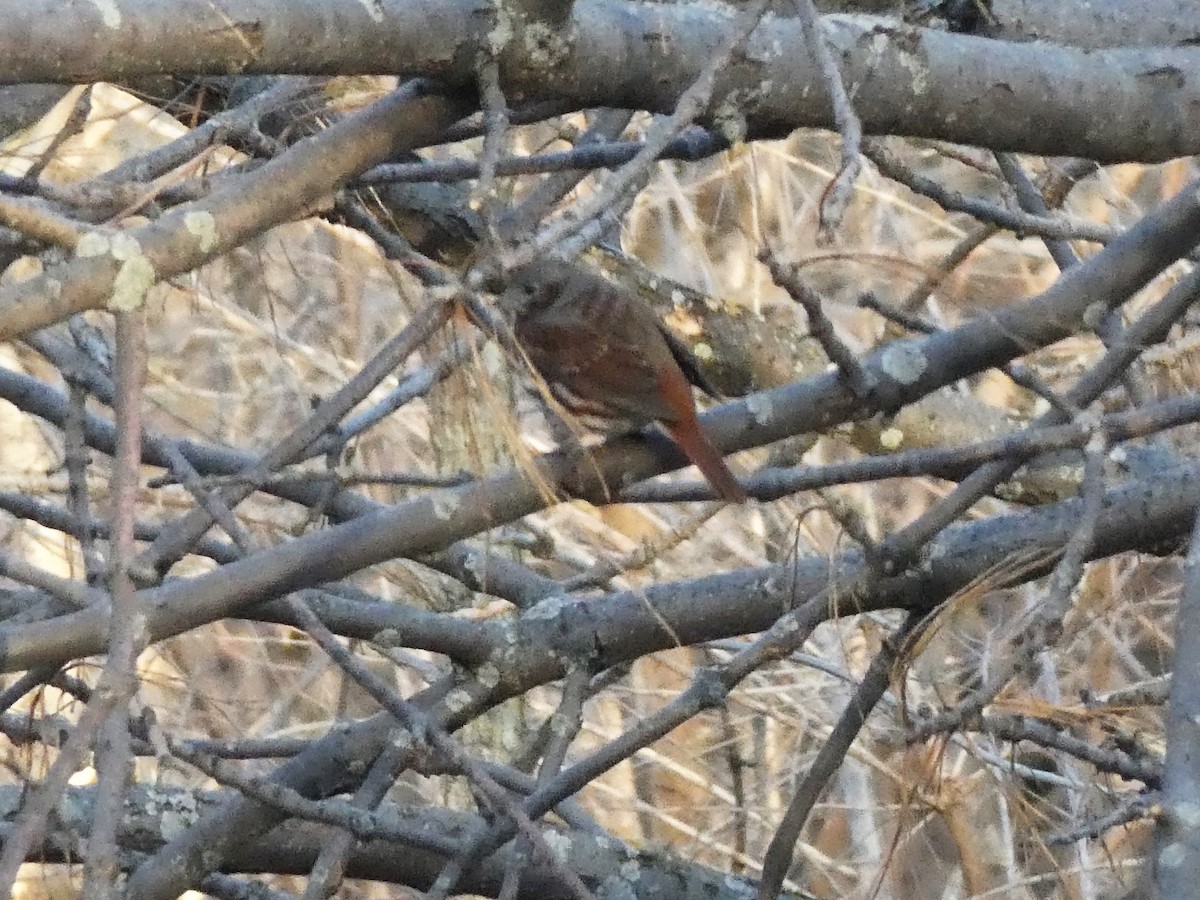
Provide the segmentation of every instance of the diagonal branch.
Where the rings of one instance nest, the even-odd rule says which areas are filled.
[[[48,269],[43,275],[0,290],[0,339],[9,339],[89,309],[139,301],[156,282],[187,272],[251,239],[269,227],[301,217],[360,172],[402,150],[429,143],[470,108],[462,97],[432,93],[428,83],[413,82],[318,134],[293,146],[285,153],[200,201],[180,207],[149,224],[109,234],[97,232],[74,259]]]

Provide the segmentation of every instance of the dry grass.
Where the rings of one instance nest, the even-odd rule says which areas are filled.
[[[1133,883],[1147,832],[1142,824],[1062,848],[1047,845],[1046,836],[1114,806],[1136,789],[1057,755],[970,735],[906,747],[901,694],[910,706],[951,704],[988,672],[1022,612],[1038,603],[1043,586],[975,591],[948,610],[871,721],[815,811],[798,850],[805,887],[820,897],[1116,897]],[[304,413],[312,397],[334,390],[405,317],[419,299],[414,284],[355,233],[304,221],[278,229],[227,258],[153,293],[148,397],[154,428],[250,448],[265,448]],[[837,161],[835,142],[826,134],[801,134],[788,141],[746,147],[699,165],[662,164],[623,224],[624,247],[654,269],[755,312],[789,302],[753,258],[764,243],[798,266],[829,299],[838,330],[855,348],[873,348],[884,335],[884,323],[853,303],[863,290],[898,304],[971,227],[867,170],[835,246],[816,245],[816,205]],[[725,710],[699,717],[587,788],[582,800],[603,824],[625,840],[753,875],[794,786],[822,743],[894,617],[851,615],[820,629],[799,657],[762,669],[738,687]],[[723,509],[710,517],[700,506],[599,509],[577,503],[561,505],[493,536],[497,546],[540,538],[542,550],[524,559],[556,576],[612,564],[615,587],[633,587],[800,555],[833,556],[849,541],[822,500],[804,494],[763,506]],[[144,654],[141,702],[154,708],[164,727],[178,733],[230,738],[319,735],[337,720],[368,714],[373,704],[296,631],[228,621],[166,642]],[[1049,718],[1099,742],[1119,737],[1161,751],[1160,708],[1085,706],[1080,697],[1119,691],[1159,677],[1168,665],[1178,574],[1176,563],[1126,556],[1090,566],[1058,645],[1041,654],[1037,678],[1012,684],[992,708]],[[945,324],[1028,297],[1057,275],[1040,242],[997,235],[950,275],[920,312]],[[628,679],[589,706],[575,753],[583,754],[675,695],[706,656],[728,652],[681,648],[639,661]],[[62,155],[54,177],[76,177],[170,134],[174,126],[113,95]],[[1073,213],[1126,225],[1169,192],[1187,165],[1108,169],[1070,199]],[[357,445],[350,468],[367,473],[427,471],[433,455],[428,411],[418,402],[394,416]],[[943,482],[913,479],[836,490],[880,536],[911,520],[947,490]],[[1,478],[62,502],[58,437],[23,420],[3,450]],[[398,560],[360,576],[363,586],[398,601],[443,608],[446,585],[421,568]],[[67,575],[80,570],[73,546],[60,535],[5,519],[6,549]],[[305,510],[260,500],[242,507],[243,521],[266,543],[307,526]],[[1195,389],[1195,342],[1161,349],[1151,371],[1163,393]],[[1081,337],[1039,353],[1034,362],[1051,383],[1066,383],[1098,349]],[[1004,421],[1034,406],[1023,391],[992,377],[960,388]],[[964,189],[981,185],[980,174],[924,148],[924,167]],[[188,506],[181,490],[147,493],[146,517],[170,517]],[[855,454],[847,434],[822,436],[808,458],[831,461]],[[11,747],[3,754],[12,778],[43,770],[44,757]],[[534,691],[517,715],[533,723],[553,711],[557,691]],[[406,694],[422,683],[416,671],[395,668],[363,649]],[[193,774],[143,763],[139,775],[200,787]],[[530,447],[546,446],[532,408],[522,419]],[[498,755],[526,732],[515,726],[505,737],[485,739]],[[98,458],[93,486],[103,509],[107,461]],[[48,710],[75,711],[49,688],[38,701]],[[365,488],[382,502],[401,499],[403,488]],[[435,784],[412,778],[406,789],[433,797]],[[344,896],[385,896],[383,889],[359,886]],[[40,371],[33,354],[18,352],[17,364]],[[993,500],[976,507],[980,517],[1004,508]],[[30,878],[55,895],[44,870]]]

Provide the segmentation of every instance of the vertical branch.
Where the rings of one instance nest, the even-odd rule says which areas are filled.
[[[110,698],[98,697],[85,710],[46,776],[28,795],[18,815],[6,833],[0,858],[0,896],[11,896],[18,871],[33,847],[42,840],[44,827],[50,814],[57,804],[72,774],[79,769],[90,747],[95,733],[111,708]]]
[[[137,659],[146,641],[145,618],[139,611],[128,569],[136,553],[134,531],[141,456],[141,397],[145,365],[144,313],[141,309],[116,313],[116,405],[117,447],[114,461],[112,543],[110,578],[112,609],[108,659],[95,697],[110,706],[99,734],[96,764],[98,783],[84,874],[91,898],[118,898],[118,860],[117,831],[122,818],[126,783],[132,760],[127,708],[137,688]]]
[[[42,840],[44,826],[73,773],[80,768],[99,729],[104,728],[97,767],[100,778],[85,871],[93,897],[115,897],[117,866],[116,829],[122,814],[127,767],[131,759],[126,707],[135,687],[134,664],[145,637],[144,620],[136,611],[133,586],[126,569],[134,554],[134,510],[140,465],[140,398],[145,359],[142,312],[138,311],[117,314],[118,443],[115,461],[112,571],[110,589],[114,594],[109,658],[99,686],[44,779],[31,791],[5,839],[0,858],[0,896],[10,895],[19,869],[34,846]]]
[[[812,0],[794,0],[805,43],[810,53],[817,62],[829,93],[835,122],[842,139],[841,166],[834,180],[827,188],[822,199],[820,211],[820,234],[827,241],[839,226],[851,199],[853,188],[861,168],[862,124],[854,110],[837,65],[823,36],[820,18]]]
[[[733,837],[733,851],[728,862],[734,874],[741,874],[745,868],[743,861],[747,856],[749,826],[748,797],[746,787],[748,765],[742,751],[742,739],[728,704],[719,706],[717,713],[721,738],[719,742],[728,770],[730,787],[733,798],[732,821]],[[712,651],[709,647],[704,653],[709,666],[715,663]]]
[[[84,420],[86,416],[87,390],[84,379],[69,368],[64,373],[69,392],[70,404],[68,417],[64,425],[64,460],[68,476],[68,504],[75,521],[75,535],[84,564],[88,586],[96,586],[103,576],[103,563],[94,546],[87,475],[89,463],[89,454],[84,431]],[[70,324],[75,334],[77,344],[82,345],[86,340],[89,327],[82,316],[72,317]]]
[[[583,666],[578,666],[570,671],[564,685],[562,699],[550,722],[550,739],[538,772],[536,786],[543,786],[560,771],[571,743],[577,735],[582,723],[583,705],[589,693],[588,669]],[[522,874],[532,861],[533,847],[527,835],[518,835],[514,851],[506,868],[498,900],[516,900],[520,895]]]
[[[501,86],[498,56],[503,47],[493,44],[481,50],[477,64],[480,95],[483,106],[484,141],[480,159],[480,175],[472,194],[472,205],[480,210],[487,227],[489,239],[494,235],[495,221],[495,211],[497,203],[496,166],[505,146],[509,125],[508,105]]]
[[[1176,616],[1175,641],[1170,692],[1166,716],[1166,748],[1163,779],[1164,814],[1160,817],[1155,840],[1154,877],[1158,897],[1191,897],[1200,881],[1200,753],[1196,752],[1200,744],[1200,518],[1198,514],[1185,564],[1183,590]]]

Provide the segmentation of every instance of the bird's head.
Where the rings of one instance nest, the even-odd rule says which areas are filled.
[[[563,295],[565,286],[577,272],[577,265],[551,257],[547,257],[530,263],[511,273],[506,287],[499,299],[500,306],[511,315],[518,316],[550,305]]]

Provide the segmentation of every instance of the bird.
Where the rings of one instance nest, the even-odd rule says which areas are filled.
[[[515,340],[554,398],[586,427],[601,433],[629,432],[657,422],[705,477],[718,496],[729,502],[743,502],[747,495],[698,421],[692,385],[714,394],[683,341],[665,327],[647,301],[581,265],[547,257],[524,266],[513,273],[499,303],[513,315]]]

